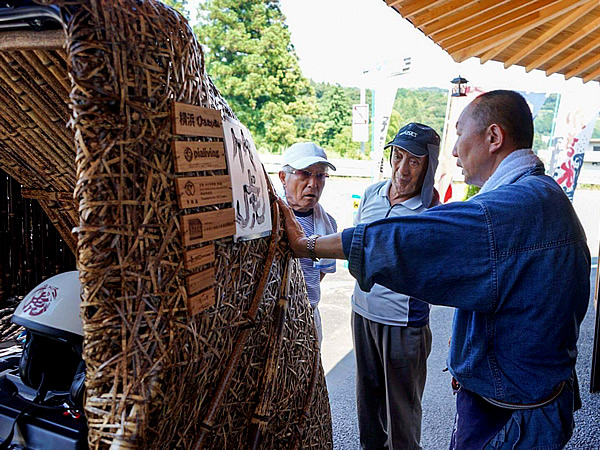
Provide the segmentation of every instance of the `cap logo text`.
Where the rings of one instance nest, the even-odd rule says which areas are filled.
[[[401,132],[400,135],[409,135],[416,138],[419,135],[416,132],[408,130]]]

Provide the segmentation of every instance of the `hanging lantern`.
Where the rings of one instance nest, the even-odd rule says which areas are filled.
[[[468,80],[467,80],[459,75],[456,79],[455,77],[451,82],[453,84],[452,91],[452,96],[455,97],[461,97],[466,96],[466,92]]]

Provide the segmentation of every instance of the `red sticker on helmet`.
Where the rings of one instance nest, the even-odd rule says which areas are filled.
[[[23,312],[33,316],[37,316],[45,312],[57,295],[58,287],[45,284],[36,289],[31,295],[31,298],[24,304]]]

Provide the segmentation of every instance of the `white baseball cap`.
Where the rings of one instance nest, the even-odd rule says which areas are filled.
[[[336,169],[334,165],[327,160],[327,156],[323,148],[311,142],[303,142],[299,143],[295,143],[287,149],[283,156],[283,165],[288,165],[296,169],[304,169],[314,164],[321,163],[326,165],[335,171]]]

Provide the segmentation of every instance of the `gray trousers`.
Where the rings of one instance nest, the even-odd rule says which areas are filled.
[[[365,449],[420,449],[422,410],[421,404],[426,378],[427,367],[426,362],[431,350],[432,335],[429,325],[418,327],[389,326],[368,320],[353,312],[352,319],[353,336],[356,361],[356,390],[358,421],[361,447]]]

